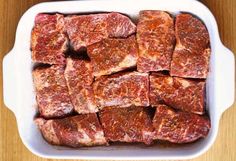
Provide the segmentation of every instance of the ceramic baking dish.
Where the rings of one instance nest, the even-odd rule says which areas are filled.
[[[233,53],[222,44],[219,37],[217,25],[215,19],[212,14],[204,5],[197,1],[193,0],[128,0],[124,1],[114,0],[93,0],[89,1],[74,1],[56,2],[42,3],[34,6],[27,11],[22,17],[19,22],[16,33],[15,44],[12,50],[4,57],[3,64],[3,73],[4,101],[7,107],[15,114],[19,132],[21,138],[26,147],[35,154],[45,158],[78,159],[143,159],[186,159],[193,158],[202,154],[208,150],[216,138],[219,124],[220,117],[225,110],[232,105],[234,101],[235,80],[235,62]],[[136,20],[140,10],[164,10],[174,14],[178,13],[179,11],[188,12],[197,16],[205,23],[209,32],[212,52],[210,62],[210,71],[207,80],[207,108],[211,121],[212,127],[207,138],[200,140],[194,143],[185,145],[180,147],[163,147],[158,145],[147,147],[140,145],[117,145],[105,147],[97,147],[73,149],[62,147],[58,147],[50,145],[43,139],[39,131],[33,121],[36,111],[36,105],[34,89],[32,79],[32,70],[33,64],[31,60],[30,42],[31,32],[34,22],[35,16],[39,13],[53,13],[57,12],[66,14],[77,13],[105,12],[114,11],[121,12]]]

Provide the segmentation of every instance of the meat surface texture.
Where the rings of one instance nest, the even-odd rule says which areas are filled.
[[[40,67],[33,70],[33,78],[36,90],[36,99],[38,106],[38,108],[40,115],[46,118],[62,117],[67,115],[71,113],[73,111],[73,107],[71,102],[70,99],[68,90],[64,76],[64,66],[62,65],[53,65],[50,67]]]
[[[115,39],[111,38],[105,39],[99,42],[92,45],[88,46],[87,51],[92,63],[93,67],[94,76],[98,76],[111,74],[115,72],[121,71],[128,68],[136,66],[138,50],[135,36],[130,36],[129,38],[125,39]]]
[[[150,75],[150,103],[153,107],[161,103],[164,103],[174,108],[188,112],[199,114],[204,114],[205,110],[204,108],[205,102],[205,81],[201,80],[202,81],[184,79],[184,78],[173,77],[157,74],[154,74]]]
[[[64,16],[59,14],[50,15],[48,14],[38,14],[35,19],[35,25],[32,31],[31,37],[31,41],[32,59],[34,62],[50,64],[65,64],[65,54],[64,54],[67,50],[68,39],[65,34],[64,27]]]
[[[95,100],[93,90],[91,85],[93,81],[93,73],[92,69],[91,64],[89,61],[80,59],[68,58],[67,59],[67,65],[65,71],[65,77],[66,79],[69,92],[75,111],[76,111],[81,114],[90,113],[94,113],[98,111],[98,109],[95,103]]]
[[[154,130],[152,126],[152,120],[148,113],[147,108],[140,107],[136,107],[132,106],[127,108],[107,107],[105,108],[101,111],[99,113],[100,120],[106,137],[108,141],[117,142],[115,141],[122,142],[142,142],[146,144],[150,144],[152,141],[154,134],[153,132]]]
[[[209,68],[209,64],[210,54],[211,52],[209,46],[209,35],[207,30],[203,23],[200,20],[189,14],[180,14],[176,16],[176,21],[175,28],[176,40],[177,40],[175,49],[173,55],[171,65],[171,70],[170,74],[173,76],[183,77],[188,78],[206,78]]]
[[[132,105],[139,106],[149,106],[149,84],[148,75],[147,73],[131,72],[126,72],[128,73],[124,73],[120,74],[120,73],[109,76],[102,76],[96,80],[93,84],[93,88],[95,96],[96,101],[100,108],[106,107],[109,106],[113,106],[128,107]]]
[[[208,133],[211,126],[208,118],[204,116],[201,116],[194,114],[182,112],[177,112],[165,105],[158,105],[156,109],[155,115],[153,119],[153,125],[155,129],[155,139],[165,140],[170,142],[177,143],[185,143],[192,142],[200,138],[206,137]]]
[[[64,118],[62,119],[46,120],[42,118],[37,118],[35,119],[35,123],[36,123],[46,141],[54,145],[60,145],[72,147],[88,146],[103,145],[107,145],[107,142],[104,136],[104,133],[98,119],[96,114],[85,114],[83,115],[79,115],[71,117]]]
[[[165,70],[169,70],[170,68],[171,59],[174,48],[175,42],[174,25],[174,21],[172,17],[167,13],[163,11],[140,11],[139,17],[139,21],[137,27],[137,40],[139,47],[139,53],[137,65],[137,68],[139,72],[159,71]]]
[[[127,37],[132,34],[136,32],[136,27],[134,23],[126,16],[122,15],[123,14],[113,12],[113,13],[92,14],[88,15],[78,15],[70,16],[65,18],[65,22],[66,30],[70,39],[72,47],[74,48],[74,50],[78,51],[82,48],[87,47],[87,46],[100,41],[103,39],[110,37]]]

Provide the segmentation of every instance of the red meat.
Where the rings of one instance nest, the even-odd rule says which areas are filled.
[[[96,115],[97,114],[87,114],[83,115],[79,115],[71,117],[64,118],[62,119],[46,120],[42,118],[38,118],[34,120],[37,125],[46,141],[54,145],[60,145],[72,147],[88,146],[101,145],[107,145],[107,142],[104,136],[104,133]]]
[[[138,58],[137,67],[138,71],[143,72],[156,71],[169,70],[170,68],[170,64],[175,42],[174,27],[174,21],[172,17],[167,13],[163,11],[141,11],[139,15],[139,21],[137,27],[137,40],[139,47],[139,54]]]
[[[115,106],[128,107],[132,105],[139,106],[149,106],[149,85],[148,74],[144,73],[134,72],[130,72],[128,73],[116,74],[109,76],[102,76],[96,80],[93,84],[93,88],[95,96],[97,103],[100,107]]]
[[[176,18],[176,24],[175,26],[177,43],[173,54],[171,65],[171,70],[170,74],[173,76],[176,76],[188,78],[206,78],[209,68],[210,51],[209,44],[209,35],[207,30],[203,23],[200,20],[189,14],[179,14]]]
[[[149,115],[148,114],[147,109],[142,107],[136,107],[132,106],[134,107],[123,108],[115,107],[108,107],[99,112],[100,119],[102,126],[104,130],[105,136],[108,140],[108,141],[117,142],[115,141],[124,142],[143,142],[146,144],[150,144],[154,135],[153,131],[154,131],[153,127],[152,126],[152,121]]]
[[[93,67],[94,76],[97,76],[106,75],[126,69],[132,67],[136,66],[137,60],[137,55],[138,51],[135,36],[132,36],[126,39],[110,39],[112,38],[105,39],[97,43],[88,46],[87,51],[92,63]]]
[[[68,39],[65,34],[64,31],[64,19],[63,15],[57,14],[53,15],[45,14],[38,14],[35,19],[35,25],[32,31],[31,38],[32,60],[35,62],[51,64],[65,64],[65,56],[64,54],[67,49]]]
[[[68,88],[72,103],[73,103],[75,111],[82,114],[87,113],[93,113],[98,111],[98,109],[95,103],[94,93],[93,92],[91,84],[92,84],[93,80],[93,73],[92,68],[90,62],[85,60],[79,59],[67,58],[67,65],[65,71],[65,76],[67,83]]]
[[[33,72],[33,77],[36,90],[36,98],[40,115],[46,118],[60,117],[65,116],[69,114],[73,111],[73,107],[69,96],[68,90],[64,76],[64,66],[60,65],[54,65],[50,67],[43,67],[36,68]]]
[[[136,32],[136,27],[129,18],[121,14],[117,13],[106,13],[102,14],[92,14],[88,15],[70,16],[64,19],[66,20],[66,24],[65,22],[67,32],[71,42],[71,44],[76,51],[80,50],[82,48],[92,44],[100,41],[103,39],[110,37],[126,37]]]
[[[150,103],[153,107],[163,102],[168,105],[174,108],[182,110],[188,112],[190,112],[198,114],[204,114],[205,110],[204,111],[205,99],[205,81],[199,81],[191,80],[175,77],[166,76],[162,75],[158,75],[152,74],[150,77]]]
[[[170,142],[177,143],[185,143],[192,142],[200,138],[202,138],[206,137],[211,127],[209,119],[207,117],[201,116],[194,114],[182,112],[177,112],[165,105],[158,105],[156,109],[155,115],[153,119],[153,125],[155,129],[155,139],[165,140]]]

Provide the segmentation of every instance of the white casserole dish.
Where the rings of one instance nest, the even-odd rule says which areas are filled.
[[[89,1],[74,1],[56,2],[42,3],[34,6],[27,11],[21,18],[17,28],[16,35],[15,44],[12,50],[4,57],[3,64],[3,73],[4,101],[6,105],[16,116],[19,133],[22,140],[26,147],[35,154],[39,156],[49,158],[72,159],[136,159],[188,159],[196,157],[207,151],[213,143],[216,138],[219,124],[220,117],[225,110],[232,105],[234,101],[235,79],[235,62],[233,53],[224,46],[221,42],[219,36],[216,22],[211,12],[203,5],[197,1],[193,0],[138,0],[128,0],[124,1],[114,0],[93,0]],[[33,121],[36,111],[36,105],[34,89],[32,81],[32,70],[33,64],[31,60],[30,42],[31,32],[34,22],[34,18],[38,13],[47,12],[58,12],[67,14],[72,13],[85,13],[94,12],[115,11],[127,14],[136,20],[139,10],[152,10],[165,10],[175,14],[181,11],[192,13],[201,19],[206,25],[210,35],[212,53],[210,63],[210,72],[207,81],[207,108],[211,121],[212,127],[207,138],[200,140],[194,143],[179,147],[161,147],[157,145],[148,147],[133,145],[126,145],[73,149],[62,147],[57,147],[49,145],[42,137],[39,131]]]

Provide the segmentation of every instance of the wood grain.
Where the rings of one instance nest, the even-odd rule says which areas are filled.
[[[6,108],[3,102],[2,86],[1,85],[0,102],[1,106],[0,111],[0,161],[43,161],[47,160],[36,156],[27,150],[20,139],[18,132],[15,118],[12,112]],[[236,161],[236,155],[235,151],[236,147],[236,129],[235,131],[236,123],[236,109],[234,105],[224,113],[222,117],[220,122],[220,126],[218,136],[215,143],[208,152],[192,161],[200,161],[204,160],[215,161]],[[1,76],[2,74],[2,58],[13,46],[16,27],[19,20],[22,15],[29,7],[43,1],[37,0],[0,0],[0,40]],[[221,38],[225,45],[231,49],[236,54],[236,0],[203,0],[202,2],[209,7],[215,16],[217,20],[219,27],[220,34]],[[0,80],[2,82],[2,76]]]

